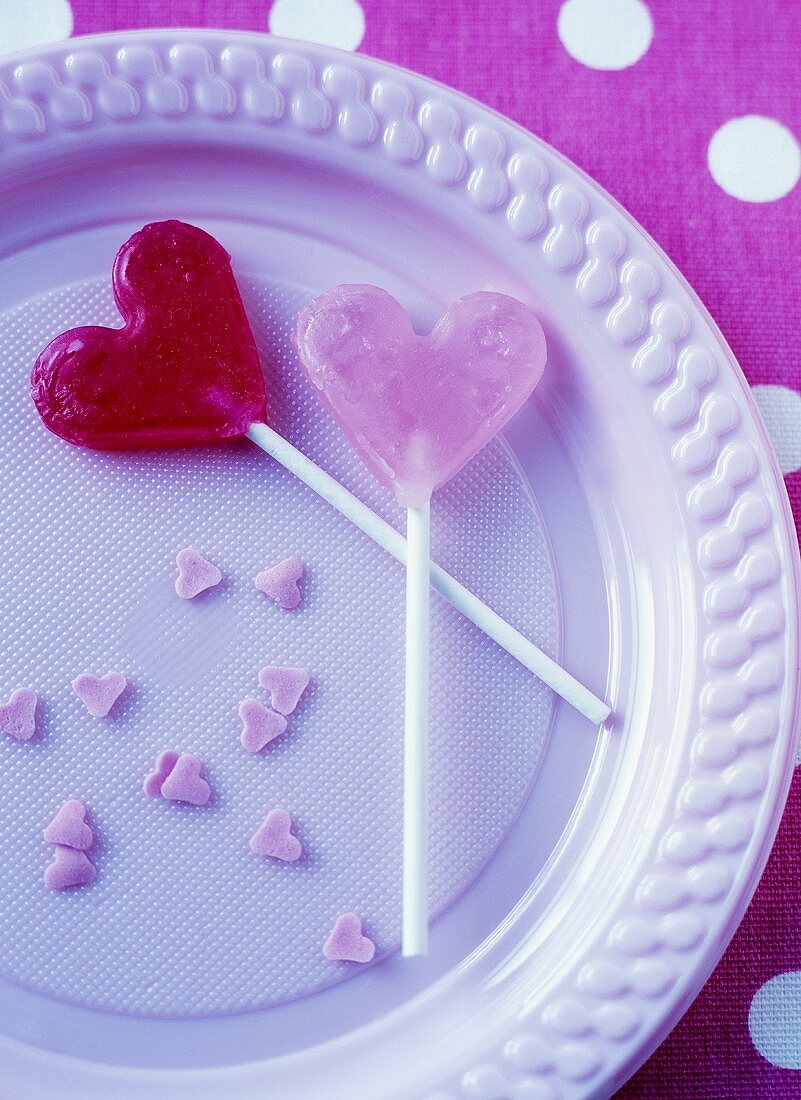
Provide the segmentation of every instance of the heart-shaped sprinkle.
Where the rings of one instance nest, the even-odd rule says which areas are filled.
[[[282,715],[268,708],[256,699],[246,699],[239,705],[239,714],[243,724],[241,735],[241,743],[244,749],[251,753],[256,753],[282,734],[287,729],[287,721]]]
[[[375,952],[375,945],[371,939],[363,934],[362,923],[359,917],[353,913],[347,913],[338,917],[330,934],[323,947],[323,954],[327,960],[366,963],[373,959]]]
[[[54,851],[54,860],[44,871],[44,882],[50,889],[58,890],[92,883],[96,877],[96,869],[84,852],[73,848],[57,844]]]
[[[7,703],[0,705],[0,732],[19,741],[29,741],[35,734],[35,713],[38,700],[36,695],[32,690],[25,688],[14,690]]]
[[[290,814],[282,808],[276,808],[269,813],[260,827],[251,837],[250,848],[254,854],[289,862],[299,860],[303,850],[300,840],[292,833],[292,819]]]
[[[286,610],[295,610],[301,602],[301,595],[299,584],[305,575],[305,566],[296,557],[290,557],[269,568],[258,573],[254,581],[255,587],[270,599]]]
[[[125,323],[122,328],[80,327],[59,335],[40,353],[31,375],[31,392],[39,414],[50,431],[75,444],[102,449],[132,449],[212,443],[243,436],[252,422],[266,419],[266,394],[257,350],[226,250],[212,237],[193,225],[173,220],[146,225],[123,245],[116,257],[112,276],[115,300]]]
[[[310,675],[307,670],[300,668],[281,668],[268,666],[261,669],[259,673],[259,685],[270,692],[272,708],[284,715],[289,715],[295,710],[301,697],[311,681]]]
[[[94,838],[93,831],[86,821],[86,809],[83,803],[77,800],[70,800],[64,803],[44,830],[43,835],[45,843],[72,848],[76,850],[85,851],[91,848]]]
[[[114,704],[127,687],[127,681],[125,676],[118,672],[109,672],[100,678],[88,673],[82,674],[72,681],[72,685],[74,692],[83,703],[90,714],[95,717],[103,717],[107,716]]]
[[[173,750],[165,750],[157,757],[153,771],[146,777],[143,785],[145,793],[152,797],[161,797],[162,787],[167,777],[174,767],[179,758],[180,754]]]
[[[208,560],[195,549],[191,548],[184,548],[177,554],[176,563],[179,572],[175,582],[175,590],[178,596],[187,600],[192,599],[202,592],[219,584],[222,579],[222,574],[219,568]]]
[[[393,491],[404,508],[426,504],[433,490],[447,482],[502,428],[527,399],[542,375],[546,359],[546,339],[536,315],[524,304],[503,294],[482,292],[466,296],[447,309],[428,336],[417,335],[405,310],[389,293],[374,286],[346,285],[332,288],[313,300],[299,316],[295,335],[300,357],[312,383],[374,476]]]
[[[209,801],[211,794],[210,786],[201,775],[202,766],[198,758],[191,754],[181,754],[167,776],[161,786],[161,797],[171,801],[178,801],[200,806],[204,805]]]

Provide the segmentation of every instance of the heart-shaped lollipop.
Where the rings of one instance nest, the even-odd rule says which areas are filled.
[[[393,491],[403,507],[417,507],[429,500],[432,492],[450,479],[506,424],[531,393],[542,374],[547,359],[544,332],[535,314],[526,305],[504,294],[484,292],[467,295],[448,308],[428,335],[417,335],[404,308],[385,290],[369,285],[341,285],[322,293],[301,312],[297,321],[296,340],[302,362],[313,384],[374,476]]]
[[[428,946],[427,781],[430,548],[430,499],[433,491],[448,482],[516,413],[538,383],[546,362],[546,342],[539,320],[526,305],[504,294],[481,292],[464,297],[448,308],[428,335],[417,335],[404,308],[386,291],[370,285],[343,285],[332,288],[310,302],[298,317],[295,336],[300,358],[309,378],[370,471],[407,509],[406,655],[404,741],[404,817],[402,954],[425,955]]]
[[[212,443],[245,435],[250,424],[266,418],[265,387],[256,346],[226,251],[215,239],[197,227],[175,220],[149,224],[130,238],[117,254],[112,275],[115,300],[125,323],[123,328],[81,327],[60,334],[40,353],[31,375],[31,393],[43,421],[52,432],[73,443],[100,449],[133,449]]]

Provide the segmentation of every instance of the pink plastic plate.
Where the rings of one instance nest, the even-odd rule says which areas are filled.
[[[184,31],[82,39],[4,62],[0,70],[0,296],[2,487],[0,494],[0,697],[23,685],[40,693],[39,738],[0,744],[0,1092],[34,1098],[279,1097],[283,1100],[554,1100],[611,1094],[665,1034],[700,988],[738,923],[770,849],[794,763],[798,696],[799,559],[781,476],[742,374],[705,310],[657,247],[599,188],[537,139],[452,91],[366,58],[261,37]],[[615,722],[593,729],[437,599],[432,607],[432,954],[424,961],[398,958],[403,578],[397,566],[250,445],[152,455],[105,455],[74,450],[42,429],[25,388],[33,356],[56,333],[75,324],[117,324],[108,278],[115,249],[145,221],[176,216],[208,228],[229,250],[274,394],[273,424],[395,523],[403,518],[361,469],[303,381],[286,335],[306,299],[334,282],[374,282],[396,295],[423,330],[459,295],[488,288],[526,299],[542,317],[551,357],[536,398],[434,503],[434,556],[614,706]],[[260,757],[241,751],[237,710],[263,664],[309,667],[314,679],[283,736]],[[87,804],[96,838],[97,882],[64,895],[46,891],[41,830],[69,797]],[[141,781],[164,747],[197,754],[214,793],[208,807],[179,807],[143,796]],[[252,576],[290,554],[302,558],[308,573],[301,610],[283,614],[253,589]],[[252,856],[248,839],[275,805],[290,810],[306,854],[280,866]],[[320,950],[338,914],[353,908],[378,946],[371,966],[326,962]],[[69,688],[75,675],[122,670],[131,686],[109,719],[91,719]],[[174,597],[174,557],[193,545],[223,570],[224,583],[192,602]]]

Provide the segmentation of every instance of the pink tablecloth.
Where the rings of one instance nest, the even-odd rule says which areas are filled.
[[[0,51],[74,34],[168,24],[243,28],[315,38],[404,65],[451,84],[496,108],[542,136],[588,172],[626,206],[676,262],[713,313],[752,383],[777,446],[798,522],[801,511],[801,357],[795,340],[801,317],[801,154],[801,16],[792,0],[530,0],[334,0],[158,0],[6,0],[0,25]],[[801,1097],[801,780],[797,775],[776,848],[755,899],[726,956],[683,1021],[620,1095],[653,1099]]]

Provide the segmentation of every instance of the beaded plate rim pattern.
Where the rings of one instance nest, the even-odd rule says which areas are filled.
[[[639,1063],[670,1026],[713,967],[751,896],[778,824],[795,757],[797,625],[787,598],[798,604],[799,572],[789,510],[775,459],[734,358],[698,300],[654,243],[600,188],[542,142],[480,105],[440,85],[368,58],[256,35],[221,32],[161,31],[78,39],[0,63],[0,149],[9,171],[51,140],[79,143],[92,128],[178,127],[189,112],[212,131],[233,121],[256,132],[276,127],[312,144],[321,133],[351,149],[369,151],[422,178],[427,188],[462,191],[476,218],[500,220],[571,292],[601,339],[627,356],[631,377],[650,407],[649,427],[680,482],[693,583],[701,597],[696,632],[696,706],[675,736],[680,757],[662,819],[655,822],[651,853],[626,883],[613,923],[593,931],[566,969],[516,1012],[503,1039],[484,1037],[460,1052],[449,1051],[414,1094],[429,1100],[545,1100],[607,1094]],[[240,1079],[233,1070],[148,1073],[148,1078],[195,1097]],[[121,1069],[63,1060],[73,1071],[129,1087],[134,1078]],[[243,1097],[269,1080],[264,1065],[248,1068]],[[330,1074],[337,1065],[336,1044],[315,1051]]]

